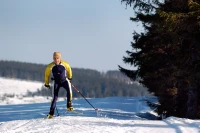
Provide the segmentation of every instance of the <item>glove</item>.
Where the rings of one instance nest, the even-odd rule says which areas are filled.
[[[49,89],[50,89],[50,85],[45,85],[47,84],[43,85],[48,88]]]

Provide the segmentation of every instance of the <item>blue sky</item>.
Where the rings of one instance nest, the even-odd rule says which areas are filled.
[[[64,0],[0,0],[0,7],[0,60],[10,60],[43,64],[49,64],[52,60],[52,55],[54,51],[60,51],[62,54],[62,58],[70,64],[72,68],[85,68],[94,69],[99,71],[118,70],[118,64],[126,68],[134,68],[123,63],[122,58],[126,55],[125,50],[132,50],[130,42],[132,41],[132,36],[133,30],[140,31],[140,27],[129,20],[130,17],[133,16],[133,11],[129,6],[126,10],[126,6],[119,0],[99,0],[101,1],[88,0],[80,1]]]

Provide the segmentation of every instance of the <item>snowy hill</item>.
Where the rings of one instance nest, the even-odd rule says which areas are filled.
[[[0,132],[3,133],[69,133],[67,132],[74,133],[199,133],[200,131],[200,120],[195,120],[197,121],[187,119],[183,119],[172,117],[166,119],[162,121],[154,120],[155,121],[145,120],[118,120],[106,118],[100,118],[96,117],[96,118],[76,116],[66,116],[64,117],[57,117],[53,119],[49,119],[45,120],[39,119],[23,120],[13,121],[2,123],[1,122],[0,128]]]
[[[24,97],[28,91],[31,92],[35,92],[42,87],[43,83],[39,82],[28,81],[15,79],[9,79],[0,77],[0,104],[14,104],[27,103],[42,102],[46,102],[49,100],[44,97]]]
[[[0,95],[5,94],[14,94],[18,95],[22,94],[23,95],[27,93],[27,91],[34,92],[38,91],[37,90],[37,89],[41,89],[41,88],[43,84],[44,83],[39,82],[27,81],[23,80],[9,79],[0,77]]]
[[[4,100],[0,100],[0,104],[6,104],[4,105],[0,105],[0,133],[64,133],[68,132],[75,133],[139,133],[200,133],[200,120],[194,120],[172,117],[162,120],[149,120],[145,119],[147,115],[153,116],[150,114],[153,113],[143,100],[142,102],[143,97],[121,97],[99,98],[88,99],[94,106],[98,108],[98,111],[96,111],[83,99],[73,99],[73,106],[77,112],[82,112],[81,114],[77,114],[66,112],[66,101],[58,101],[56,106],[58,110],[59,116],[55,117],[52,119],[43,119],[47,114],[49,110],[50,104],[49,99],[44,98],[44,97],[39,100],[38,97],[19,97],[15,96],[15,97]],[[0,91],[1,96],[6,93],[11,94],[21,95],[25,94],[28,90],[33,92],[42,86],[42,83],[9,79],[0,78]],[[154,99],[155,101],[154,97],[148,97]]]

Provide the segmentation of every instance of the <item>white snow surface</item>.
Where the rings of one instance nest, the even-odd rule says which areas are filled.
[[[31,81],[16,79],[12,79],[0,77],[0,105],[13,104],[23,104],[34,103],[38,103],[49,102],[51,98],[52,97],[33,96],[35,97],[25,97],[22,95],[26,95],[27,92],[36,92],[36,91],[41,89],[41,88],[44,84],[44,83],[36,81]],[[5,93],[7,95],[15,95],[12,97],[5,97]],[[64,98],[59,98],[58,101],[64,100]]]
[[[41,88],[44,83],[40,82],[27,81],[18,79],[19,80],[13,79],[9,79],[0,77],[0,95],[5,94],[14,94],[18,95],[22,94],[23,95],[27,93],[27,91],[34,92],[38,91],[37,90],[37,89],[41,89]]]
[[[21,120],[11,121],[3,123],[1,123],[0,128],[0,132],[3,133],[70,133],[124,133],[199,133],[200,131],[200,120],[195,120],[183,119],[174,117],[170,117],[161,121],[162,120],[120,120],[105,118],[92,117],[70,116],[66,116],[62,117],[56,117],[52,119],[44,119],[46,120],[41,119]]]
[[[125,120],[121,120],[109,118],[99,117],[97,114],[97,117],[73,116],[63,116],[55,117],[52,119],[40,119],[20,120],[16,120],[4,122],[0,122],[0,133],[200,133],[200,120],[194,120],[182,118],[172,117],[167,118],[163,120],[149,120],[141,119]],[[34,91],[41,87],[42,83],[26,81],[15,80],[11,79],[6,79],[0,78],[0,90],[1,94],[6,93],[11,93],[11,94],[15,93],[19,94],[20,93],[25,93],[27,90]],[[24,102],[27,100],[14,100],[12,104],[18,104],[29,103],[34,102],[34,98],[39,98],[34,96],[31,101],[29,98],[29,102]],[[44,101],[46,100],[42,100],[40,102]]]

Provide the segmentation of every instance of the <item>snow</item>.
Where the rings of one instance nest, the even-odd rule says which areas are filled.
[[[38,91],[37,90],[37,89],[41,89],[41,88],[43,84],[42,82],[37,82],[21,80],[17,79],[19,80],[13,79],[9,79],[0,77],[0,95],[5,94],[13,94],[20,95],[20,94],[22,95],[27,93],[27,91],[34,92]]]
[[[14,96],[16,97],[8,97],[10,98],[6,97],[5,100],[1,100],[0,103],[0,105],[3,105],[10,104],[8,105],[13,104],[23,104],[21,103],[25,104],[34,103],[38,103],[49,102],[50,100],[50,98],[46,97],[39,96],[29,97],[20,97]]]
[[[65,133],[69,132],[74,133],[125,133],[199,133],[200,131],[200,120],[195,120],[197,121],[187,119],[183,119],[174,117],[170,117],[161,121],[157,120],[118,120],[107,118],[90,117],[72,116],[65,116],[63,117],[56,117],[52,119],[43,120],[43,119],[20,120],[1,123],[0,128],[0,132],[3,133]]]
[[[25,97],[22,95],[26,95],[27,92],[36,92],[36,91],[41,89],[41,88],[44,84],[44,83],[36,81],[29,81],[17,79],[12,79],[0,77],[0,105],[11,104],[25,104],[32,103],[49,102],[50,100],[50,98],[48,97],[37,96],[31,97]],[[13,95],[13,97],[9,97],[5,95]],[[60,98],[59,101],[64,99],[62,98]]]
[[[137,98],[112,98],[92,99],[88,99],[92,104],[100,110],[97,111],[93,110],[87,102],[82,99],[74,99],[74,107],[81,111],[82,111],[88,115],[69,115],[71,114],[65,115],[61,112],[64,110],[65,102],[58,102],[57,107],[61,115],[52,119],[45,119],[34,117],[25,119],[21,118],[21,120],[17,119],[18,117],[28,116],[28,112],[29,113],[34,116],[39,111],[43,117],[49,108],[49,103],[45,104],[46,100],[49,102],[46,98],[41,98],[39,102],[44,102],[44,104],[31,104],[38,102],[38,97],[24,98],[14,97],[12,105],[0,105],[0,133],[65,133],[69,132],[74,133],[135,133],[200,133],[200,120],[194,120],[183,118],[171,117],[161,120],[151,120],[143,119],[139,117],[131,117],[122,119],[118,119],[114,117],[109,117],[109,114],[118,114],[123,116],[128,115],[128,116],[137,115],[136,113],[147,111],[149,107],[145,107]],[[25,93],[29,88],[29,91],[35,91],[39,86],[38,82],[23,81],[10,79],[6,79],[0,78],[0,88],[1,94],[6,93],[12,94],[16,92],[15,88],[21,89],[16,94]],[[4,115],[4,118],[12,117],[15,119],[7,121],[2,121]],[[30,89],[28,85],[33,85]],[[6,88],[9,90],[2,91]],[[20,113],[20,116],[15,113]],[[40,111],[45,110],[42,112]]]

